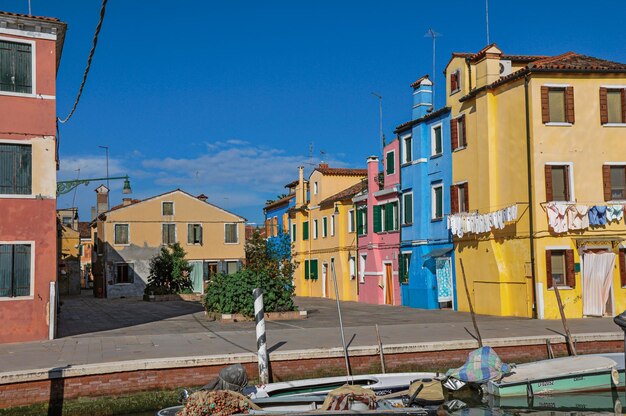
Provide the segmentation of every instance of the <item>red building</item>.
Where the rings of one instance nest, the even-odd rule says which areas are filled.
[[[54,337],[56,311],[55,304],[56,278],[56,172],[58,164],[56,128],[56,76],[66,31],[66,24],[54,18],[39,17],[0,12],[0,316],[2,320],[0,327],[0,343],[42,340]]]

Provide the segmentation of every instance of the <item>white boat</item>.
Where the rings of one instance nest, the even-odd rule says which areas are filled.
[[[413,381],[424,379],[433,379],[442,376],[442,373],[424,372],[416,372],[412,373],[396,373],[348,376],[318,378],[271,383],[264,385],[251,386],[244,388],[243,393],[253,399],[267,397],[325,395],[330,391],[347,384],[356,385],[373,390],[377,396],[381,396],[402,391],[407,389]]]
[[[578,356],[558,358],[517,365],[510,374],[497,381],[491,380],[486,383],[485,388],[487,393],[500,397],[529,396],[567,393],[601,391],[608,390],[619,385],[619,376],[616,362],[609,358],[597,355]]]

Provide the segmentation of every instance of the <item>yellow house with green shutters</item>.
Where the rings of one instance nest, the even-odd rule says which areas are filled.
[[[294,276],[295,292],[297,296],[335,298],[334,273],[336,277],[339,300],[357,300],[356,263],[357,240],[355,211],[351,198],[364,189],[363,181],[367,176],[367,171],[363,169],[332,168],[322,163],[313,170],[307,182],[304,178],[304,169],[300,166],[295,205],[289,212],[291,221],[291,236],[293,244],[292,254],[293,260],[297,266]]]
[[[244,260],[245,230],[245,218],[210,203],[205,195],[194,196],[180,189],[141,200],[124,199],[123,203],[103,212],[91,223],[95,230],[94,262],[93,269],[96,295],[113,298],[142,296],[149,277],[150,261],[163,247],[178,242],[186,253],[186,258],[193,267],[191,275],[194,293],[204,293],[204,284],[215,273],[233,274],[241,268]],[[99,202],[106,208],[108,191],[105,186],[97,188]]]
[[[469,310],[462,273],[467,279],[470,298],[477,313],[554,319],[560,317],[554,287],[559,291],[566,317],[611,316],[626,309],[626,263],[624,259],[626,229],[623,211],[626,200],[626,65],[570,52],[555,56],[532,56],[506,55],[494,43],[475,54],[454,53],[445,70],[447,106],[451,108],[452,180],[450,187],[451,204],[460,209],[447,219],[454,241],[459,310]]]

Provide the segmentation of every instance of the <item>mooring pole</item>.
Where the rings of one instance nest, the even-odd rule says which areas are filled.
[[[560,314],[562,322],[566,336],[566,343],[568,351],[568,356],[576,356],[577,354],[569,329],[564,311],[564,307],[561,299],[560,294],[558,287],[558,284],[553,284],[553,287],[559,309]]]
[[[473,307],[467,283],[464,267],[463,263],[461,258],[459,258],[465,289],[468,302],[471,316],[474,328],[476,332],[478,344],[482,349],[483,345],[482,338],[479,331],[477,324]]]
[[[333,276],[335,291],[336,300],[338,312],[342,343],[344,352],[345,362],[347,374],[348,377],[351,376],[351,371],[349,361],[348,350],[346,345],[343,325],[340,305],[339,298],[339,294],[336,275],[334,264],[334,261],[331,261],[331,269]]]
[[[626,309],[625,311],[618,315],[614,317],[614,323],[620,327],[623,330],[624,334],[624,364],[626,367]]]
[[[259,382],[261,384],[265,384],[269,383],[268,359],[266,343],[265,324],[263,300],[263,290],[259,288],[255,288],[253,291],[256,328],[256,332],[258,356]]]

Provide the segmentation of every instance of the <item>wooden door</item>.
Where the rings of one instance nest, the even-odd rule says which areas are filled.
[[[386,263],[385,266],[385,304],[389,304],[389,305],[393,304],[393,283],[392,264]]]

